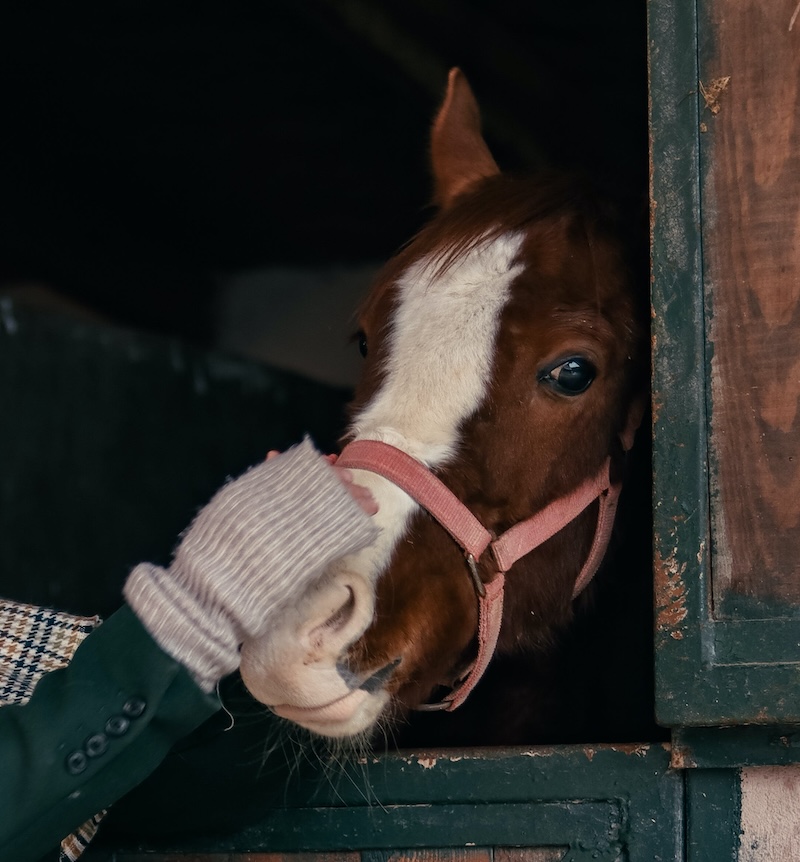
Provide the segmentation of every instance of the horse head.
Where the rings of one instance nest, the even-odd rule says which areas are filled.
[[[343,737],[370,732],[382,715],[422,706],[441,686],[451,690],[488,660],[478,632],[487,626],[481,597],[504,575],[506,600],[497,613],[492,646],[501,655],[546,648],[572,617],[576,587],[591,576],[586,561],[598,557],[597,526],[607,488],[599,487],[536,540],[507,554],[509,541],[497,552],[472,554],[424,495],[447,495],[491,545],[576,496],[604,475],[612,487],[641,413],[641,332],[631,279],[621,245],[606,211],[574,182],[553,175],[519,179],[501,174],[482,136],[477,103],[462,73],[454,69],[432,131],[431,152],[438,214],[383,268],[361,310],[359,340],[365,363],[352,408],[344,459],[355,444],[374,443],[430,476],[428,490],[417,494],[391,473],[354,460],[350,466],[379,502],[379,537],[372,546],[338,562],[268,636],[242,646],[241,677],[254,696],[282,716],[324,736]]]

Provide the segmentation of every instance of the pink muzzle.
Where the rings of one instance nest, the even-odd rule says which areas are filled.
[[[482,676],[494,654],[502,621],[505,574],[515,562],[545,542],[573,520],[595,500],[599,500],[598,517],[592,546],[574,585],[573,598],[583,590],[595,574],[606,552],[612,531],[621,485],[610,481],[610,458],[606,459],[598,473],[590,477],[569,493],[555,500],[529,518],[514,525],[498,537],[494,537],[453,493],[424,465],[396,447],[374,440],[356,440],[347,445],[337,460],[337,466],[370,471],[384,477],[407,493],[443,527],[463,550],[476,591],[479,606],[478,649],[476,660],[448,697],[439,702],[418,706],[420,710],[454,710],[464,702]],[[487,551],[491,556],[496,574],[485,584],[479,576],[477,565]]]

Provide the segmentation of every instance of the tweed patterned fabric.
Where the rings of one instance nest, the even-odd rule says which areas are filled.
[[[102,621],[99,617],[79,617],[32,605],[0,599],[0,706],[16,703],[25,703],[30,697],[36,684],[44,674],[67,665],[81,641]],[[104,812],[100,812],[62,842],[59,862],[74,862],[79,858],[94,835]]]
[[[79,617],[32,605],[0,600],[0,705],[26,702],[30,697],[37,682],[45,673],[66,666],[80,643],[101,621],[99,617]]]

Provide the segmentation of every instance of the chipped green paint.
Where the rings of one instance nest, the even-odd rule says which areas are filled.
[[[572,746],[547,748],[406,752],[361,760],[345,767],[344,775],[326,776],[324,767],[305,763],[288,783],[282,782],[257,822],[215,839],[194,835],[104,851],[108,860],[129,853],[212,853],[312,852],[368,849],[519,846],[524,847],[569,847],[565,861],[626,859],[630,862],[681,860],[683,833],[683,779],[670,766],[667,746],[638,744],[615,746]]]
[[[672,766],[681,769],[735,769],[754,766],[779,766],[800,763],[800,726],[743,726],[676,729],[673,734],[672,755]]]
[[[657,713],[662,724],[673,725],[685,721],[692,699],[683,697],[687,677],[692,678],[700,662],[693,629],[703,614],[707,567],[698,561],[698,552],[707,540],[707,479],[705,471],[705,416],[704,329],[700,251],[698,231],[699,207],[696,70],[697,23],[694,2],[658,2],[649,5],[652,244],[652,305],[654,434],[653,455],[654,489],[654,563]]]
[[[678,563],[676,559],[677,547],[663,560],[658,560],[654,568],[655,621],[656,631],[662,635],[666,634],[675,639],[682,639],[683,635],[681,625],[687,617],[686,598],[686,588],[684,577],[687,567],[686,563]]]

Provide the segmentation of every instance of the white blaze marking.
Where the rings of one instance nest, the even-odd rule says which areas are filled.
[[[441,275],[436,274],[437,259],[423,259],[408,269],[397,282],[396,307],[387,345],[388,354],[382,386],[354,420],[352,430],[355,439],[373,439],[391,444],[432,467],[444,463],[457,449],[460,425],[480,406],[490,382],[496,338],[502,311],[508,301],[511,283],[525,267],[515,262],[523,235],[514,234],[479,243]],[[383,530],[378,542],[348,560],[347,568],[356,568],[373,578],[382,570],[417,504],[390,482],[371,473],[358,471],[358,481],[370,488],[381,506],[375,521]]]

